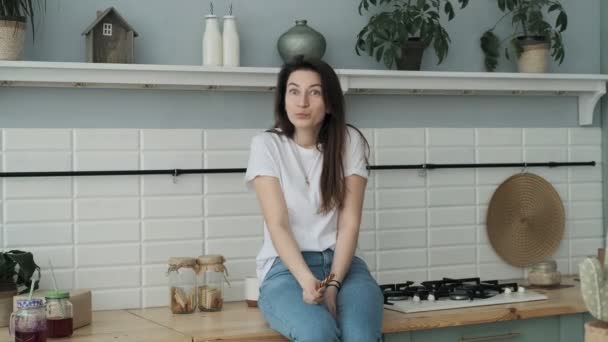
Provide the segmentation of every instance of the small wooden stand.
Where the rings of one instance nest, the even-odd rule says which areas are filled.
[[[585,342],[608,342],[608,322],[601,321],[592,321],[585,323]]]

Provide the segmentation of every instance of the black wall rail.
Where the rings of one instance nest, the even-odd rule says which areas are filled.
[[[212,168],[208,169],[167,169],[145,170],[119,170],[97,171],[55,171],[33,172],[4,172],[0,173],[0,178],[32,177],[94,176],[146,175],[170,175],[175,177],[187,174],[211,174],[234,173],[244,173],[246,168]],[[513,167],[527,168],[532,167],[551,167],[574,166],[596,166],[596,161],[591,161],[587,162],[561,162],[509,163],[446,164],[435,164],[431,163],[425,164],[397,165],[372,165],[367,168],[373,170],[420,169],[425,170],[455,168],[490,168]]]
[[[408,169],[434,169],[457,168],[490,168],[513,167],[519,167],[523,168],[534,167],[550,167],[573,166],[595,166],[597,162],[593,161],[587,162],[535,162],[529,163],[525,162],[521,163],[492,163],[462,164],[432,164],[432,163],[412,165],[389,165],[369,166],[369,170],[385,170]]]

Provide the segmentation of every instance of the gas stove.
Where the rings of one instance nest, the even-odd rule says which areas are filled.
[[[460,308],[531,301],[543,300],[548,299],[545,295],[528,290],[514,282],[506,283],[500,283],[496,280],[483,281],[478,278],[469,278],[461,279],[443,278],[442,280],[426,281],[416,284],[410,281],[403,283],[379,285],[383,292],[385,308],[406,313]]]

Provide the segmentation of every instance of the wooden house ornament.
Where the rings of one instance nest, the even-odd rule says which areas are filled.
[[[90,25],[85,30],[82,34],[86,36],[87,62],[100,63],[134,63],[134,38],[139,35],[118,12],[113,6],[102,12],[98,10],[96,20]]]

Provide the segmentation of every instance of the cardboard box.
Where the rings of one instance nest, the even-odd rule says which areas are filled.
[[[69,291],[70,295],[69,299],[73,306],[73,328],[76,329],[90,324],[92,320],[92,302],[91,291],[86,289],[74,289]],[[29,294],[23,294],[13,297],[13,311],[17,310],[16,301],[18,299],[27,298]],[[33,297],[43,299],[48,290],[38,290],[33,293]]]

